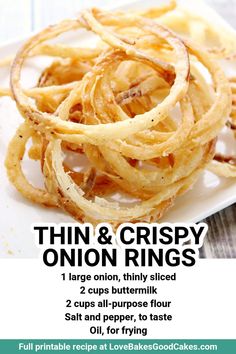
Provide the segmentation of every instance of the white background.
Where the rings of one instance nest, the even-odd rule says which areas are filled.
[[[1,287],[0,300],[0,338],[51,338],[75,339],[86,338],[109,338],[89,334],[89,327],[92,323],[64,322],[65,304],[66,299],[79,300],[88,300],[88,296],[79,295],[79,282],[63,282],[60,275],[63,271],[62,268],[50,269],[43,265],[40,260],[18,260],[0,259],[0,281]],[[173,322],[144,322],[148,329],[148,338],[163,339],[216,339],[235,338],[236,332],[235,328],[236,308],[235,303],[236,285],[235,281],[236,265],[236,260],[200,260],[193,268],[177,268],[177,282],[155,284],[159,289],[158,300],[169,300],[173,302],[173,307],[167,311],[173,315]],[[108,267],[104,269],[98,268],[89,270],[77,268],[70,270],[75,273],[102,273],[110,271]],[[147,295],[143,296],[119,296],[119,300],[146,300],[156,297]],[[149,272],[173,273],[176,269],[152,267]],[[90,282],[90,286],[121,286],[123,284]],[[144,338],[139,335],[131,337],[117,336],[117,338]],[[133,313],[132,311],[118,309],[118,313]],[[112,271],[122,273],[124,269],[118,267]],[[139,283],[128,284],[138,287],[144,286]],[[91,296],[89,300],[98,300],[98,296]],[[141,311],[134,310],[134,314],[138,312],[148,313],[145,309]],[[111,313],[111,310],[104,309],[104,313]],[[118,300],[108,295],[109,300]],[[157,314],[163,311],[156,309]],[[139,322],[134,323],[139,328]],[[140,272],[141,268],[135,271]]]

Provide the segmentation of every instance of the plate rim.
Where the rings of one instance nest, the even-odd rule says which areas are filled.
[[[236,30],[219,14],[210,6],[201,0],[196,1],[192,0],[179,0],[179,5],[183,7],[187,4],[188,7],[194,6],[200,8],[200,7],[206,9],[208,13],[213,14],[215,19],[217,19],[226,29],[231,31],[235,36],[235,43],[236,41]],[[213,207],[207,212],[201,213],[185,222],[192,222],[197,223],[210,216],[215,214],[220,211],[236,203],[236,196],[231,196],[233,197],[226,199],[228,200],[223,200]],[[30,31],[27,35],[16,37],[13,39],[8,40],[0,43],[0,50],[4,52],[4,51],[11,51],[11,47],[16,47],[17,49],[21,45],[28,39],[32,36],[40,32],[40,30],[35,31]],[[107,9],[118,9],[116,10],[123,9],[128,9],[135,6],[144,6],[144,0],[130,0],[125,4],[119,5],[117,6],[113,4],[107,4],[102,8]],[[147,8],[153,5],[149,4],[155,1],[153,0],[147,0],[145,4]],[[5,56],[0,55],[0,58],[4,58]],[[4,168],[4,166],[1,167]]]

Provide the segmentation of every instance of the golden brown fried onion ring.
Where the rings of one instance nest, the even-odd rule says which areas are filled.
[[[107,220],[116,227],[123,221],[157,221],[173,203],[176,197],[190,188],[213,158],[216,138],[229,116],[232,102],[230,85],[218,63],[205,51],[188,40],[183,41],[175,33],[151,19],[172,10],[176,2],[171,2],[168,7],[157,10],[154,17],[154,9],[138,15],[119,12],[114,14],[96,9],[83,11],[76,20],[67,20],[46,29],[28,40],[17,53],[11,68],[11,93],[25,121],[9,145],[6,165],[10,180],[22,194],[31,200],[45,205],[60,206],[78,220],[96,223]],[[58,58],[43,71],[35,88],[24,89],[21,84],[21,72],[27,58],[39,55],[49,55]],[[52,45],[46,42],[65,32],[84,28],[101,38],[97,45],[90,49],[67,46],[63,44]],[[36,189],[27,182],[21,169],[20,162],[24,154],[26,142],[31,136],[33,143],[28,156],[40,161],[45,183],[45,191]],[[80,172],[73,166],[69,166],[67,161],[71,151],[77,158]],[[211,83],[207,82],[201,73],[200,66],[210,75]],[[79,162],[87,158],[87,169]],[[222,169],[227,162],[218,162]]]

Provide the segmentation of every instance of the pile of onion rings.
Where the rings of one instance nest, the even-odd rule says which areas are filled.
[[[10,89],[0,89],[0,95],[10,95],[14,100],[24,120],[9,145],[5,164],[9,178],[19,192],[31,201],[50,207],[60,207],[80,222],[90,222],[96,224],[106,221],[117,227],[121,222],[158,221],[169,207],[173,205],[175,198],[191,188],[203,170],[207,168],[221,176],[236,177],[236,168],[229,158],[215,154],[216,137],[225,125],[235,130],[235,102],[236,79],[228,80],[215,56],[223,57],[224,50],[217,51],[198,45],[188,36],[181,37],[167,27],[181,27],[181,21],[177,22],[175,11],[176,3],[172,1],[167,6],[136,13],[108,12],[97,9],[85,10],[75,19],[67,20],[45,29],[24,43],[11,65]],[[43,70],[35,87],[26,89],[22,87],[21,78],[22,70],[28,58],[37,55],[55,57],[51,65]],[[26,143],[31,139],[32,144],[28,154],[31,159],[40,160],[45,186],[44,190],[36,188],[26,179],[21,166],[26,150]],[[77,31],[79,37],[81,29],[96,34],[96,42],[93,47],[82,48],[47,42],[70,30]],[[72,154],[76,167],[70,163]],[[195,28],[189,24],[188,29]],[[207,72],[207,80],[203,72]]]

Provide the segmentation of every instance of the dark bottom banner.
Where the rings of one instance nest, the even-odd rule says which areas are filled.
[[[74,353],[78,352],[83,353],[130,353],[174,353],[192,353],[196,352],[199,353],[214,352],[220,354],[236,354],[236,340],[173,340],[93,340],[63,340],[65,339],[51,340],[12,339],[14,340],[0,340],[0,354],[31,353]]]

